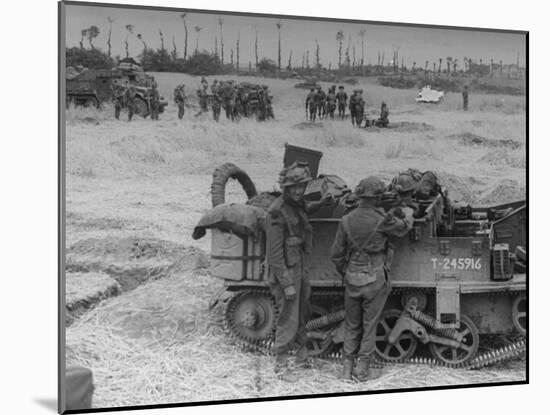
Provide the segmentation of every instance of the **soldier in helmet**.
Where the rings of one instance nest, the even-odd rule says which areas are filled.
[[[175,88],[174,93],[174,101],[176,104],[178,108],[178,119],[182,119],[185,113],[185,102],[186,98],[184,89],[185,85],[184,84],[180,84]]]
[[[350,96],[349,105],[352,125],[356,125],[356,126],[360,127],[362,122],[365,102],[362,97],[362,93],[363,93],[362,89],[356,89],[351,97]]]
[[[418,182],[409,171],[404,173],[399,173],[392,181],[390,188],[391,192],[397,196],[398,204],[390,211],[397,217],[405,217],[406,214],[410,214],[415,218],[420,218],[425,214],[417,203],[413,201],[413,196],[417,188]]]
[[[344,89],[344,86],[340,85],[338,88],[338,93],[336,94],[336,98],[338,102],[338,112],[340,119],[344,119],[345,117],[345,111],[347,103],[348,98],[347,94]]]
[[[323,119],[325,117],[326,113],[326,94],[322,89],[321,85],[318,85],[316,94],[315,98],[318,111],[318,115],[319,119]]]
[[[380,118],[374,121],[374,125],[377,127],[388,127],[389,123],[389,111],[386,103],[382,101],[381,108]]]
[[[310,287],[309,283],[304,272],[304,255],[310,252],[312,245],[312,228],[308,219],[304,197],[306,186],[312,178],[307,164],[295,163],[281,172],[279,182],[283,194],[274,201],[269,208],[266,220],[267,248],[267,262],[269,266],[269,280],[271,292],[274,296],[279,307],[279,315],[276,327],[275,343],[273,347],[275,355],[275,372],[282,374],[288,367],[289,351],[294,344],[298,347],[295,361],[298,366],[307,362],[307,355],[305,325],[308,319]]]
[[[130,85],[126,90],[124,94],[124,101],[126,104],[128,111],[128,121],[131,121],[133,117],[135,110],[136,89],[134,85]]]
[[[309,120],[311,121],[315,121],[317,110],[317,105],[315,88],[311,87],[313,88],[310,88],[310,93],[307,95],[306,100],[305,109],[306,107],[306,119],[308,115],[308,110],[309,112]]]
[[[345,286],[345,321],[343,378],[351,381],[354,366],[357,359],[356,378],[361,381],[372,379],[380,375],[380,371],[373,363],[375,344],[376,325],[391,289],[389,275],[393,252],[388,247],[388,238],[405,236],[412,227],[413,221],[411,217],[397,218],[379,207],[385,186],[378,177],[372,176],[360,181],[354,192],[360,201],[357,208],[343,217],[338,227],[335,239],[331,249],[331,257],[339,274],[343,277]]]
[[[334,119],[334,115],[336,108],[336,104],[337,100],[336,95],[336,86],[333,85],[329,90],[326,99],[326,105],[327,113],[330,118],[330,119]]]
[[[153,77],[153,82],[151,92],[151,98],[150,102],[151,108],[151,119],[154,120],[158,120],[159,118],[160,106],[160,95],[158,89],[157,83],[155,82]]]
[[[114,107],[115,107],[115,117],[118,121],[119,119],[120,113],[122,109],[124,101],[124,94],[125,90],[124,87],[122,87],[118,85],[113,83],[111,86],[112,90]]]

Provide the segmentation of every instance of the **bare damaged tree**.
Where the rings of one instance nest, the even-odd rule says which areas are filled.
[[[88,28],[87,35],[91,50],[92,49],[94,49],[93,42],[94,39],[98,36],[100,32],[98,27],[94,25],[93,25]]]
[[[439,74],[441,73],[442,59],[443,58],[439,58],[439,62],[438,73]]]
[[[397,73],[398,68],[399,64],[399,51],[401,46],[397,46],[393,45],[392,47],[393,51],[393,67],[394,73]]]
[[[188,43],[188,30],[185,18],[187,13],[183,13],[179,16],[182,20],[184,27],[185,34],[184,43],[184,60],[187,59]]]
[[[316,69],[320,69],[320,47],[319,43],[317,39],[315,39],[316,47],[315,58],[316,56]]]
[[[447,70],[447,75],[450,76],[450,68],[453,61],[453,58],[449,56],[446,58]]]
[[[81,38],[79,42],[81,51],[82,50],[84,50],[84,40],[87,35],[88,29],[82,29],[81,32]]]
[[[217,36],[215,36],[214,45],[214,54],[216,61],[219,60],[218,49],[218,40]]]
[[[289,71],[293,70],[292,69],[292,52],[293,54],[292,50],[290,50],[289,55],[287,69]]]
[[[259,60],[258,55],[258,32],[256,28],[255,29],[255,66],[257,71],[258,69]]]
[[[276,26],[278,30],[278,69],[280,72],[281,68],[281,32],[282,24],[280,20],[276,24]]]
[[[146,43],[142,35],[141,34],[137,34],[137,38],[142,42],[143,46],[143,55],[145,56],[146,53],[148,48]]]
[[[366,32],[366,30],[365,29],[361,29],[359,32],[359,35],[361,39],[361,71],[363,71],[364,67],[364,40]]]
[[[159,29],[159,33],[161,44],[161,49],[164,53],[165,48],[164,39],[163,33],[161,29]]]
[[[224,63],[224,49],[223,30],[223,25],[224,21],[222,17],[218,18],[218,22],[220,29],[220,59],[222,66]]]
[[[234,67],[234,51],[232,48],[230,51],[230,65],[233,69]]]
[[[239,31],[237,36],[236,45],[236,71],[239,72],[240,64],[240,31]]]
[[[305,67],[305,52],[304,51],[302,58],[302,62],[301,67],[302,71]]]
[[[353,44],[352,47],[352,67],[355,68],[356,64],[356,51],[355,44]]]
[[[109,23],[109,30],[107,42],[108,48],[108,57],[111,58],[111,40],[112,28],[112,24],[114,21],[114,19],[109,16],[107,19]]]
[[[129,24],[125,26],[127,33],[125,39],[125,46],[126,58],[130,57],[129,56],[129,47],[128,40],[130,35],[133,34],[134,25]]]
[[[351,65],[350,53],[351,37],[348,37],[348,43],[345,52],[345,64],[346,70],[350,71],[349,70]]]
[[[200,32],[202,29],[201,27],[197,26],[195,26],[194,29],[195,30],[197,35],[196,39],[196,43],[195,54],[198,54],[199,40],[200,36]]]
[[[309,50],[307,50],[306,53],[306,69],[310,70],[308,69],[310,69],[309,60]]]
[[[344,34],[342,30],[339,30],[336,35],[336,39],[338,43],[338,57],[339,55],[338,62],[338,67],[339,71],[341,69],[342,53],[342,45],[344,38]]]
[[[175,40],[175,36],[172,36],[172,44],[173,48],[172,53],[172,59],[175,61],[177,58],[177,49]]]

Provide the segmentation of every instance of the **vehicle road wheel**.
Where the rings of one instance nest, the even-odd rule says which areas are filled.
[[[527,323],[527,299],[525,294],[521,294],[514,300],[512,308],[512,318],[514,326],[522,335],[526,335]]]
[[[409,331],[404,331],[393,345],[387,341],[389,335],[402,313],[400,310],[394,309],[389,309],[383,313],[376,328],[375,347],[376,353],[384,360],[393,362],[408,359],[414,354],[417,346],[417,340],[413,333]]]
[[[453,366],[462,364],[467,362],[475,356],[479,345],[479,331],[471,319],[464,315],[462,315],[460,319],[460,326],[457,330],[462,337],[462,345],[458,348],[446,345],[435,343],[429,343],[429,347],[432,355],[444,363]]]
[[[149,112],[147,104],[142,98],[136,98],[134,101],[134,113],[138,115],[140,115],[145,118],[149,115]]]

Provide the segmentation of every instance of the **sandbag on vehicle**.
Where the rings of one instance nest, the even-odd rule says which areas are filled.
[[[232,203],[218,205],[210,210],[203,216],[195,227],[192,237],[196,240],[202,238],[205,234],[207,229],[215,228],[225,232],[231,232],[243,236],[250,236],[257,237],[261,231],[265,230],[265,219],[266,213],[263,209],[249,205]]]

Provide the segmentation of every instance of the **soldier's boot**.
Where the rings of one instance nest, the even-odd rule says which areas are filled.
[[[278,374],[285,372],[288,368],[288,362],[289,356],[286,354],[277,354],[275,359],[274,370],[275,373]]]
[[[304,345],[298,349],[295,359],[295,364],[296,368],[303,369],[308,369],[312,368],[312,365],[309,359],[309,355],[307,347]]]
[[[364,357],[358,359],[356,371],[356,377],[358,381],[363,382],[376,379],[381,376],[382,372],[380,365],[374,363],[372,357]]]
[[[342,375],[342,379],[345,380],[352,380],[352,376],[354,363],[354,359],[351,357],[348,357],[344,358]]]

